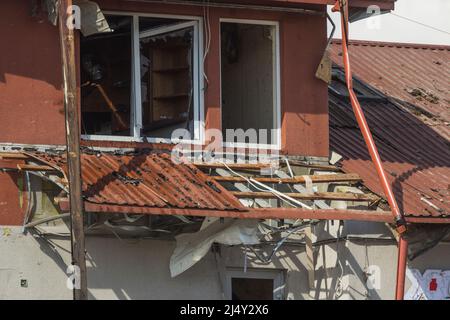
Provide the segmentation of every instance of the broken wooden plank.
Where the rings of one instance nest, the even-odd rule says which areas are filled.
[[[17,168],[21,171],[58,171],[58,170],[50,166],[44,165],[23,164],[17,164]]]
[[[314,169],[328,171],[340,171],[342,170],[338,167],[332,165],[314,164],[304,162],[296,160],[289,160],[289,165],[294,166],[304,167]],[[279,165],[283,167],[287,166],[286,162],[285,161],[281,161]]]
[[[310,200],[328,200],[339,201],[363,201],[372,202],[378,200],[378,197],[374,195],[364,194],[349,193],[329,192],[316,192],[314,193],[284,193],[285,195],[295,199]],[[277,196],[270,192],[243,192],[233,191],[232,194],[239,198],[259,198],[263,199],[272,198],[276,198]]]
[[[259,206],[264,208],[268,208],[272,207],[270,203],[270,201],[260,199],[256,199],[254,202]],[[238,183],[234,184],[234,187],[243,192],[250,192],[251,190],[246,184],[242,183]],[[231,173],[228,170],[217,168],[216,171],[219,175],[227,177],[231,177]],[[244,205],[246,206],[250,206],[250,202],[244,200]]]
[[[394,223],[391,211],[360,210],[340,209],[315,209],[311,210],[299,208],[250,208],[246,211],[206,209],[165,208],[142,206],[113,205],[105,204],[98,204],[85,201],[85,209],[89,212],[102,212],[106,213],[117,212],[126,212],[130,214],[161,215],[180,215],[189,216],[212,217],[234,218],[243,219],[304,219],[327,220],[344,220],[365,221]],[[450,224],[450,217],[445,217],[441,218],[435,217],[407,217],[405,221],[413,223],[431,223]],[[60,200],[59,205],[62,211],[69,211],[69,202]]]
[[[368,221],[384,222],[393,223],[392,215],[390,211],[328,209],[315,209],[311,210],[299,208],[248,208],[248,211],[225,210],[197,209],[164,208],[154,207],[128,206],[101,204],[92,203],[85,201],[85,205],[86,211],[93,212],[126,212],[132,214],[169,215],[202,216],[231,218],[248,219],[306,219],[329,220],[345,220]],[[60,206],[63,211],[66,211],[68,207],[68,202],[61,201]],[[447,223],[450,223],[450,218],[447,218]]]
[[[19,152],[0,152],[0,158],[1,160],[6,159],[18,159],[22,160],[25,159],[29,159],[29,156]]]
[[[356,182],[361,181],[360,175],[352,173],[353,174],[341,174],[319,175],[297,176],[290,178],[283,178],[261,177],[247,177],[253,179],[256,181],[264,183],[284,183],[291,184],[304,183],[307,178],[306,177],[310,178],[313,183],[318,183],[341,182]],[[242,177],[230,177],[216,176],[212,176],[212,178],[220,182],[246,182],[247,180]]]
[[[69,183],[67,179],[65,178],[58,178],[57,177],[56,182],[62,184],[62,185],[66,185],[66,187]]]
[[[210,169],[208,168],[214,169],[218,168],[227,169],[229,168],[234,170],[245,169],[255,170],[259,169],[270,168],[272,164],[260,163],[251,164],[247,163],[230,163],[225,165],[224,163],[195,163],[193,164],[199,168],[205,168]]]
[[[305,185],[296,183],[298,184],[292,184],[292,188],[301,193],[307,193],[309,192]],[[315,200],[314,202],[314,206],[318,207],[320,209],[331,209],[329,205],[322,200]],[[274,174],[278,177],[281,178],[289,178],[289,176],[287,173],[280,170],[276,170]]]

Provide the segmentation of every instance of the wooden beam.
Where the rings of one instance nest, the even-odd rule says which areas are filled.
[[[61,184],[64,185],[68,185],[68,180],[64,178],[58,178],[56,181],[56,182]]]
[[[250,192],[251,190],[247,184],[245,183],[236,183],[232,186],[242,192]],[[261,199],[255,199],[254,203],[256,203],[258,207],[272,207],[269,201]],[[228,170],[217,168],[216,173],[222,176],[231,176],[231,174]],[[250,203],[247,204],[250,205]],[[244,204],[245,206],[245,201]]]
[[[21,159],[19,160],[29,159],[29,156],[21,153],[19,152],[1,152],[0,154],[0,158],[1,160],[8,159]]]
[[[247,208],[247,211],[228,211],[204,209],[159,208],[131,206],[112,205],[104,204],[98,204],[86,202],[85,205],[86,210],[90,212],[105,212],[109,213],[120,212],[125,212],[133,214],[170,215],[202,216],[232,218],[249,219],[306,219],[329,220],[346,220],[369,221],[394,223],[391,211],[350,210],[334,209],[316,209],[310,210],[298,208]],[[60,206],[63,211],[66,207],[64,202],[60,202]]]
[[[310,178],[313,183],[339,182],[356,182],[361,181],[360,176],[356,174],[332,174],[328,175],[312,175],[306,176]],[[296,184],[305,182],[305,176],[296,176],[292,178],[283,178],[261,177],[247,177],[253,179],[259,182],[266,183],[279,183]],[[247,180],[241,177],[233,177],[213,176],[210,177],[214,179],[219,182],[246,182]]]
[[[342,170],[338,167],[332,165],[312,164],[311,164],[296,160],[289,160],[289,164],[292,166],[296,166],[303,167],[320,170],[329,171],[340,171]],[[287,165],[285,161],[280,161],[280,165],[283,167],[286,167]]]
[[[299,219],[333,220],[346,220],[363,221],[384,222],[393,223],[392,213],[389,211],[354,210],[330,209],[315,209],[311,210],[296,208],[259,208],[255,209],[252,209],[248,216],[255,215],[261,217],[268,218]]]
[[[306,183],[304,184],[294,184],[292,185],[292,189],[296,190],[298,192],[302,193],[306,193],[310,192],[308,186],[307,188]],[[321,200],[315,200],[314,202],[314,206],[319,209],[331,209],[330,207],[325,201]],[[278,170],[273,173],[279,178],[289,178],[289,175],[285,172]]]
[[[81,183],[80,142],[80,124],[79,119],[76,75],[77,71],[75,60],[74,28],[68,24],[70,18],[72,18],[72,0],[60,0],[59,5],[59,13],[58,17],[62,62],[66,132],[66,142],[68,170],[70,209],[71,224],[72,260],[72,264],[78,267],[76,271],[76,276],[80,278],[75,280],[80,286],[74,288],[74,300],[88,300],[87,287],[87,276],[85,256],[85,244],[83,216],[83,205]]]
[[[327,220],[346,220],[394,223],[393,217],[391,211],[359,210],[327,209],[316,209],[310,210],[299,208],[248,208],[244,211],[230,210],[199,209],[173,208],[166,208],[139,206],[133,206],[91,203],[86,201],[85,206],[86,211],[93,212],[99,212],[107,214],[120,212],[121,213],[153,215],[178,215],[208,217],[238,218],[241,219],[304,219]],[[450,224],[450,217],[405,217],[407,223],[429,223]],[[62,211],[67,211],[69,205],[67,201],[62,200],[58,202]]]
[[[375,201],[379,199],[379,197],[374,195],[351,193],[327,192],[318,192],[314,193],[282,193],[292,198],[306,200],[336,200],[349,201],[364,201],[371,202]],[[235,196],[239,198],[259,198],[263,199],[272,198],[276,198],[276,195],[270,192],[242,192],[232,191],[231,193]]]
[[[242,163],[243,164],[235,163],[226,164],[220,163],[195,163],[193,164],[199,168],[213,169],[218,168],[226,169],[230,168],[234,170],[245,169],[255,170],[260,169],[269,168],[272,166],[269,164],[258,163],[254,164]]]
[[[23,164],[22,164],[17,164],[17,168],[21,171],[56,171],[58,170],[50,166],[44,165]]]

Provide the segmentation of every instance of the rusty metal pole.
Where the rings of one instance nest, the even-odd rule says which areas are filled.
[[[398,249],[397,276],[396,289],[396,293],[395,300],[404,300],[405,281],[406,275],[407,257],[408,247],[408,243],[405,239],[402,235],[399,236]]]
[[[406,271],[407,249],[407,243],[402,234],[406,231],[406,222],[394,196],[392,188],[387,179],[376,145],[357,97],[353,89],[352,75],[348,50],[348,0],[337,0],[332,9],[334,11],[340,11],[341,16],[342,36],[342,53],[344,65],[347,86],[351,103],[354,113],[373,163],[377,172],[382,187],[394,217],[397,231],[399,234],[397,275],[396,290],[396,299],[403,297]]]
[[[87,283],[85,253],[85,242],[83,224],[83,207],[81,183],[80,144],[80,137],[79,116],[77,98],[76,75],[75,53],[74,32],[70,18],[72,17],[72,0],[60,0],[59,3],[58,13],[63,75],[65,117],[66,131],[66,142],[68,171],[69,193],[70,204],[72,255],[72,263],[75,267],[74,274],[75,278],[74,295],[74,300],[87,300]]]

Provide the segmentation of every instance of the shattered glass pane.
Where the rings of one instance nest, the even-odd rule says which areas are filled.
[[[130,136],[131,84],[131,68],[132,64],[131,43],[132,17],[127,16],[109,15],[105,17],[113,32],[98,34],[86,37],[82,36],[80,48],[81,56],[81,90],[82,134]]]
[[[147,137],[165,138],[170,139],[174,130],[181,128],[188,130],[190,138],[192,138],[193,128],[193,46],[194,30],[193,26],[183,27],[186,23],[175,20],[165,20],[157,19],[157,23],[151,23],[151,18],[140,18],[145,20],[146,29],[140,33],[141,92],[143,128],[142,134]]]

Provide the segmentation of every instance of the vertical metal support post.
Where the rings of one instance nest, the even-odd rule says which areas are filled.
[[[406,271],[407,261],[408,243],[405,239],[404,236],[400,235],[398,245],[398,255],[397,274],[396,291],[395,300],[403,300],[404,298],[405,283]]]

